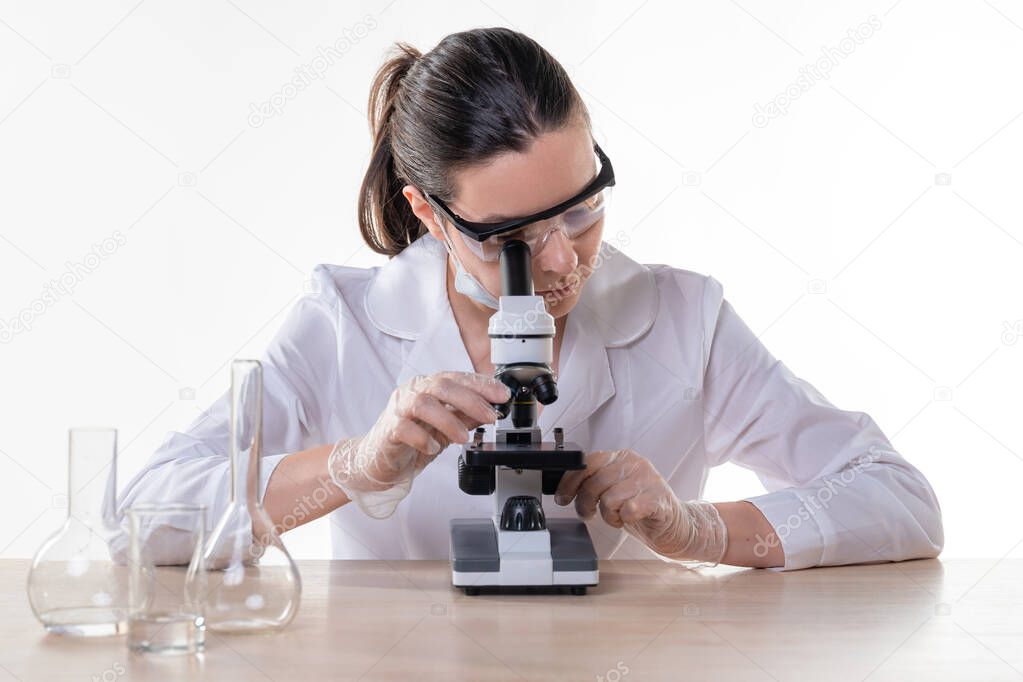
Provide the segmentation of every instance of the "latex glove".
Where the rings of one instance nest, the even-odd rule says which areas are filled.
[[[594,516],[598,507],[605,522],[616,528],[623,528],[664,559],[679,562],[695,561],[715,565],[722,559],[727,548],[727,528],[714,506],[704,501],[681,502],[649,460],[630,450],[593,451],[586,456],[586,469],[569,471],[564,474],[555,495],[555,503],[565,506],[575,499],[576,510],[580,517],[588,519]]]
[[[385,408],[369,432],[363,436],[338,440],[328,458],[328,469],[333,482],[368,515],[374,518],[386,518],[392,514],[401,500],[409,494],[414,477],[449,444],[468,442],[468,432],[485,423],[493,423],[500,417],[491,403],[505,403],[510,397],[510,389],[498,380],[481,374],[458,372],[444,372],[433,375],[416,376],[393,391]]]

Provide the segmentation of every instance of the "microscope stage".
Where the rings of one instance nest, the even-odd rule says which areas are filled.
[[[470,445],[466,447],[464,453],[466,464],[473,466],[503,466],[520,469],[569,470],[585,468],[584,452],[572,443],[565,443],[562,447],[550,442],[522,444],[511,444],[491,442],[485,442],[478,445]]]

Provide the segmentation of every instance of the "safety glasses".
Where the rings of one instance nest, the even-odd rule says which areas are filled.
[[[465,220],[453,212],[442,200],[431,194],[426,194],[426,198],[439,214],[453,224],[463,236],[463,241],[482,261],[497,261],[503,244],[512,239],[526,241],[534,257],[540,253],[554,232],[560,230],[570,239],[577,239],[603,217],[610,199],[610,189],[615,183],[614,172],[610,161],[598,144],[594,143],[594,150],[599,169],[593,180],[577,194],[553,207],[528,216],[496,222],[476,222]]]

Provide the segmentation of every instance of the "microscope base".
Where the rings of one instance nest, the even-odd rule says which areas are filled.
[[[501,532],[509,542],[507,551],[500,551],[499,535],[491,518],[466,518],[451,520],[452,586],[464,589],[467,595],[479,594],[480,589],[537,587],[570,588],[573,594],[585,594],[586,588],[598,584],[598,562],[592,542],[585,524],[577,519],[547,519],[547,529],[543,531]],[[515,536],[522,536],[522,542],[515,542]],[[536,546],[544,549],[536,552]]]

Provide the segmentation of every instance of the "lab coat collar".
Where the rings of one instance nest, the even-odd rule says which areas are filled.
[[[555,425],[564,428],[567,434],[580,425],[616,392],[606,348],[623,346],[639,338],[652,326],[658,305],[658,294],[652,271],[603,242],[601,254],[577,304],[568,315],[558,372],[559,400],[541,410],[539,422],[542,434],[547,437]],[[426,234],[379,269],[367,289],[365,303],[367,315],[376,327],[387,334],[416,342],[407,351],[397,381],[399,385],[416,375],[425,375],[445,371],[474,371],[448,301],[446,289],[447,254],[444,245]],[[572,437],[583,439],[587,434],[576,432]]]
[[[435,325],[439,316],[451,313],[446,291],[447,252],[443,244],[427,233],[418,239],[379,269],[367,288],[364,302],[368,317],[378,329],[390,335],[409,340],[417,340]],[[657,310],[658,294],[652,272],[606,242],[602,242],[593,273],[584,286],[578,304],[569,314],[569,318],[588,317],[586,327],[597,334],[605,347],[621,347],[641,337],[652,325]]]

